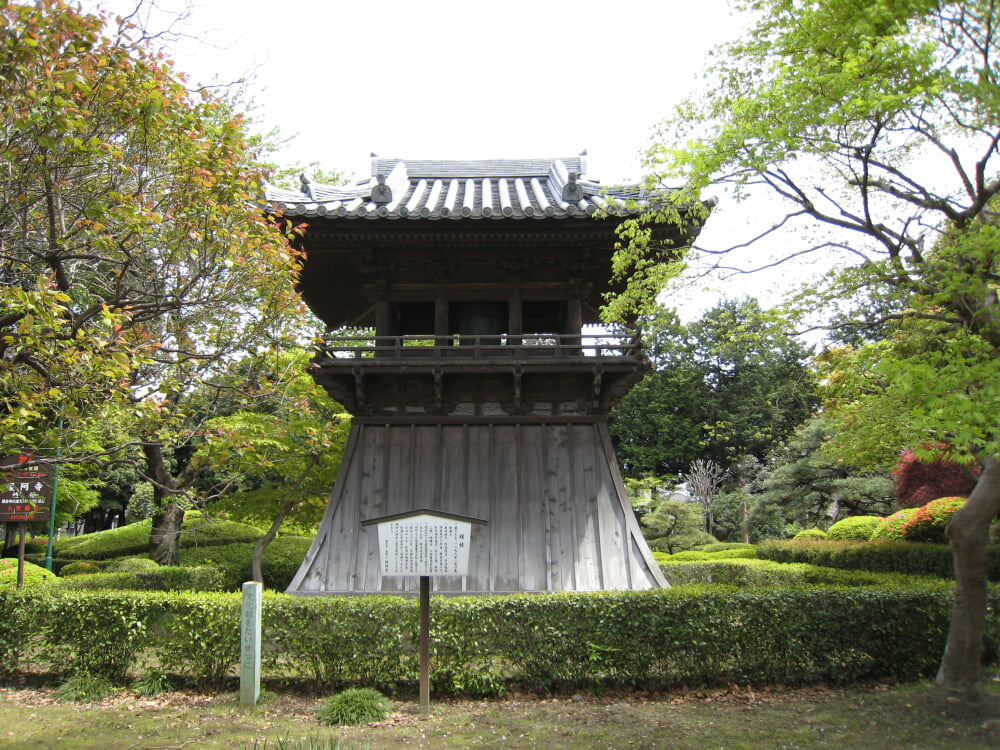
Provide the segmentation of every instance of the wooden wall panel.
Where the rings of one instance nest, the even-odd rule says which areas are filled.
[[[380,576],[376,526],[361,526],[362,521],[423,508],[485,519],[489,524],[472,528],[469,576],[434,578],[435,591],[458,593],[627,589],[666,586],[632,515],[604,421],[529,422],[382,424],[358,420],[352,427],[341,469],[319,532],[288,592],[301,594],[416,592],[419,582],[414,578]]]

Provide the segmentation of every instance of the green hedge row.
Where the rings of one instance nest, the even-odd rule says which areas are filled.
[[[882,541],[878,542],[842,542],[802,539],[789,541],[766,541],[757,545],[757,554],[759,558],[785,563],[804,563],[848,570],[861,570],[897,573],[953,579],[954,575],[951,549],[947,545],[923,543]],[[988,579],[993,582],[1000,582],[1000,545],[991,545],[988,549]]]
[[[926,578],[897,573],[876,573],[864,570],[847,570],[804,563],[778,563],[770,560],[750,559],[724,559],[707,561],[675,562],[661,565],[661,570],[672,586],[689,585],[717,584],[741,587],[796,587],[816,585],[859,586],[894,585],[915,585]]]
[[[114,589],[239,591],[243,582],[251,579],[251,560],[256,541],[246,541],[223,544],[219,543],[202,546],[182,547],[180,551],[181,568],[164,567],[158,571],[153,570],[138,577],[118,574],[94,576],[92,581],[78,583],[81,588],[110,588]],[[295,536],[281,536],[272,541],[265,550],[262,565],[265,588],[283,591],[291,581],[305,557],[312,539]],[[120,560],[100,558],[92,561],[73,558],[53,558],[53,570],[60,575],[67,566],[85,562],[92,562],[102,569]],[[25,557],[37,564],[44,564],[44,555]],[[215,570],[212,580],[206,581],[204,568]]]
[[[846,682],[884,678],[911,680],[932,675],[942,654],[951,611],[951,589],[946,583],[861,588],[815,587],[746,591],[715,586],[644,592],[433,598],[432,603],[433,677],[436,690],[468,696],[500,694],[512,684],[534,689],[573,689],[611,683],[666,687],[717,682],[807,684],[821,681]],[[66,673],[86,670],[119,679],[155,665],[199,685],[221,684],[232,677],[239,663],[239,594],[102,592],[32,589],[0,592],[0,665]],[[378,596],[301,598],[269,593],[264,600],[265,679],[307,679],[327,689],[357,684],[391,690],[417,680],[417,603],[413,598]],[[987,638],[992,659],[1000,646],[1000,589],[993,588]]]

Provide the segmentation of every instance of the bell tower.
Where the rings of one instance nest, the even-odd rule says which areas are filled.
[[[643,538],[628,501],[607,428],[608,411],[650,367],[635,333],[594,327],[605,294],[618,291],[610,276],[616,228],[633,206],[650,199],[637,185],[609,191],[581,177],[586,166],[583,157],[478,161],[409,161],[373,158],[371,178],[344,187],[303,182],[302,193],[269,188],[266,199],[288,219],[308,225],[300,241],[306,255],[299,285],[306,302],[330,329],[312,368],[315,379],[354,416],[338,479],[318,534],[288,591],[300,594],[399,592],[414,590],[416,581],[381,575],[375,534],[363,521],[421,509],[489,520],[471,539],[468,576],[434,579],[438,591],[455,593],[643,589],[667,585]],[[663,224],[656,239],[667,249],[691,243],[701,226],[696,223],[685,229]]]

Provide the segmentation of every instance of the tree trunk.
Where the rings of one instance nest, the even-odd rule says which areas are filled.
[[[955,579],[954,604],[946,648],[936,680],[936,687],[951,697],[967,700],[977,697],[980,680],[986,618],[987,588],[987,549],[990,523],[1000,512],[1000,465],[993,456],[983,460],[983,471],[965,506],[953,514],[947,532],[953,556]]]
[[[150,540],[150,557],[160,565],[179,565],[179,539],[185,511],[175,503],[170,503],[165,506],[158,508],[152,519],[152,530]]]
[[[284,502],[279,511],[272,524],[264,536],[259,539],[256,544],[253,552],[251,564],[252,573],[251,571],[252,580],[258,582],[263,583],[262,569],[262,556],[267,546],[275,537],[283,521],[288,514],[294,507],[296,503],[295,498]]]

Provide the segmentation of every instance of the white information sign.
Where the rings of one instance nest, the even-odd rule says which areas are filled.
[[[382,574],[394,576],[466,576],[468,569],[471,522],[451,519],[429,514],[423,514],[377,523]]]

